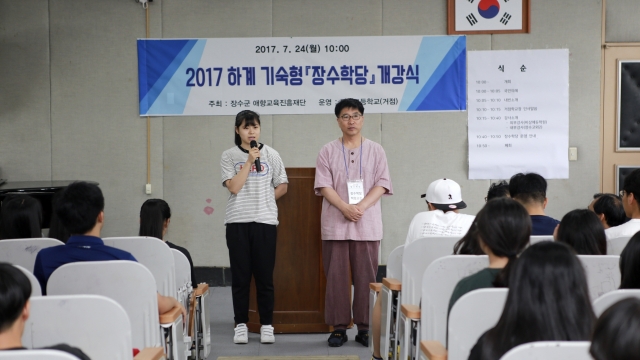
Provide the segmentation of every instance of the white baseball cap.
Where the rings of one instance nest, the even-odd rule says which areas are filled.
[[[452,180],[445,178],[442,179],[439,179],[430,183],[426,191],[426,194],[421,195],[422,199],[426,197],[426,201],[435,207],[441,210],[454,210],[467,208],[467,205],[462,201],[460,185]]]

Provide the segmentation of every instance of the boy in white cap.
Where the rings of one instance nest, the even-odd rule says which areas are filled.
[[[405,244],[406,245],[420,238],[434,236],[464,236],[467,232],[474,220],[475,216],[458,213],[458,210],[466,208],[466,205],[462,199],[461,194],[461,189],[458,183],[450,179],[444,178],[432,182],[428,187],[426,193],[421,196],[427,203],[429,211],[421,212],[415,215],[410,225]]]

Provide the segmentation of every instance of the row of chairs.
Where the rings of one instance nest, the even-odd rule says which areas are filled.
[[[430,237],[416,240],[405,247],[401,246],[392,251],[387,261],[387,275],[382,284],[372,284],[370,292],[370,309],[373,309],[377,296],[381,296],[380,302],[382,306],[380,351],[391,359],[417,357],[418,350],[415,345],[419,340],[436,340],[444,343],[446,339],[446,329],[448,302],[455,286],[459,280],[488,266],[488,258],[484,256],[447,255],[452,253],[453,245],[461,238],[457,237]],[[620,283],[619,255],[605,255],[603,256],[580,256],[588,278],[590,293],[592,300],[605,293],[618,288]],[[617,248],[624,248],[629,238],[611,240],[609,244]],[[551,236],[533,236],[530,243],[553,240]],[[371,352],[374,345],[370,342]]]
[[[171,249],[159,239],[144,237],[133,237],[129,238],[104,238],[105,244],[130,252],[135,256],[139,263],[125,261],[87,262],[68,264],[61,267],[52,274],[47,285],[48,295],[67,294],[92,294],[103,295],[113,298],[126,309],[133,327],[132,340],[133,347],[142,348],[162,346],[170,359],[186,359],[190,354],[196,359],[206,358],[210,351],[210,326],[207,306],[208,296],[208,285],[202,284],[194,291],[191,283],[190,268],[187,258],[179,251]],[[21,239],[0,241],[0,261],[19,265],[31,280],[33,287],[32,296],[40,296],[40,286],[32,273],[36,255],[40,249],[63,244],[56,239]],[[158,317],[156,292],[166,296],[176,297],[188,309],[187,326],[182,327],[182,320],[178,311]],[[78,342],[68,341],[74,344]]]
[[[498,322],[508,295],[508,289],[497,289],[493,288],[476,290],[461,297],[452,308],[449,316],[447,333],[448,345],[445,350],[444,342],[422,340],[420,348],[420,358],[434,360],[447,360],[468,359],[471,350],[481,335],[492,327]],[[596,316],[600,316],[606,309],[619,300],[630,297],[640,298],[640,290],[626,290],[614,290],[604,294],[593,301],[593,308]],[[522,346],[522,350],[515,352],[519,354],[542,351],[535,346]],[[569,352],[582,355],[582,351],[577,353],[575,348]],[[592,359],[589,357],[585,358],[581,355],[575,359]],[[478,304],[482,304],[482,311],[478,311]],[[566,344],[573,344],[576,342],[566,342]],[[573,357],[565,357],[569,360]]]

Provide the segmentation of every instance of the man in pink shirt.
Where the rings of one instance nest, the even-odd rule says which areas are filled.
[[[329,346],[336,347],[342,346],[347,340],[346,329],[351,321],[350,282],[349,271],[351,271],[354,287],[353,310],[353,321],[358,327],[357,341],[368,347],[368,303],[369,283],[375,282],[378,263],[378,248],[383,234],[380,199],[382,195],[392,195],[393,192],[385,153],[381,145],[363,137],[361,132],[364,121],[364,108],[361,102],[356,99],[343,99],[334,106],[337,122],[342,132],[342,137],[323,146],[318,156],[316,164],[315,191],[316,195],[324,197],[323,202],[321,220],[323,263],[326,277],[325,322],[335,328],[328,340]]]

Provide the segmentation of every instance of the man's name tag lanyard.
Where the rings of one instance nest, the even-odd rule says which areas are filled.
[[[342,137],[342,148],[345,167],[347,178],[347,187],[349,199],[349,204],[358,204],[364,197],[364,190],[362,174],[362,138],[361,136],[360,155],[360,173],[359,179],[354,180],[350,180],[348,166],[346,158],[344,143],[344,139]]]

